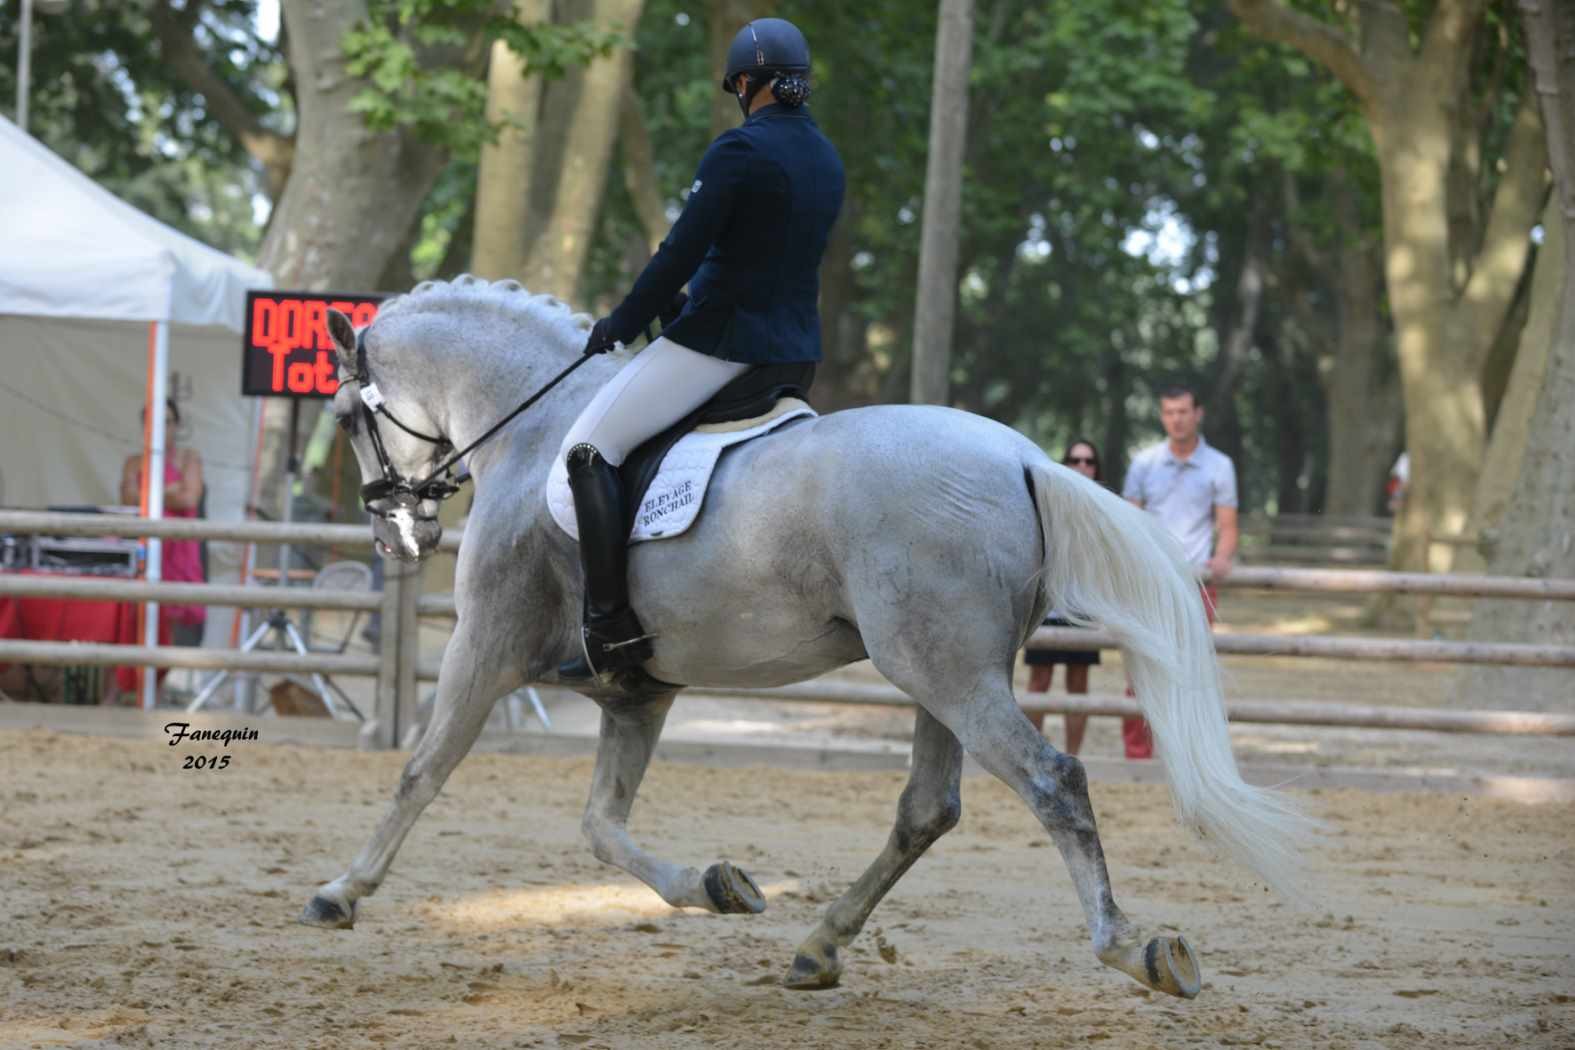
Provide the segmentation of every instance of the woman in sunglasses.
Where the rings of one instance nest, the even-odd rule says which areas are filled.
[[[1052,683],[1054,665],[1064,664],[1067,694],[1079,695],[1088,693],[1089,667],[1101,663],[1099,650],[1060,650],[1030,649],[1025,652],[1025,660],[1030,672],[1028,692],[1047,693]],[[1078,437],[1069,444],[1061,463],[1099,484],[1104,484],[1099,453],[1093,442]],[[1065,753],[1074,756],[1079,753],[1085,733],[1088,715],[1067,713],[1065,720],[1067,735]],[[1044,622],[1046,626],[1068,627],[1073,626],[1060,609],[1052,609]],[[1042,733],[1044,713],[1030,715],[1031,720]]]

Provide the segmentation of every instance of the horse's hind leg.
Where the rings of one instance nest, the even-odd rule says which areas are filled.
[[[932,844],[959,822],[961,810],[959,785],[964,752],[956,736],[921,707],[915,725],[910,778],[899,801],[896,823],[880,855],[850,889],[829,908],[819,925],[800,946],[784,982],[790,988],[806,990],[834,987],[842,971],[837,949],[852,942],[882,898]]]
[[[597,858],[625,871],[649,886],[671,906],[700,908],[719,913],[758,913],[765,909],[765,899],[751,877],[728,862],[720,862],[702,871],[655,858],[635,843],[627,831],[627,820],[674,697],[670,695],[637,702],[613,701],[603,703],[600,738],[591,793],[581,827]]]
[[[404,769],[391,806],[346,873],[319,888],[297,920],[304,924],[343,930],[353,926],[358,899],[376,892],[407,833],[472,746],[497,698],[517,684],[516,677],[501,677],[493,670],[505,664],[495,653],[471,646],[462,628],[454,635],[445,651],[431,722]]]
[[[1031,725],[1016,704],[1007,678],[991,674],[960,704],[943,711],[954,727],[964,747],[983,767],[1007,784],[1027,803],[1050,834],[1073,878],[1098,959],[1154,989],[1187,998],[1198,995],[1202,978],[1195,958],[1184,938],[1161,937],[1146,941],[1116,905],[1088,793],[1085,769],[1077,758],[1057,752]]]

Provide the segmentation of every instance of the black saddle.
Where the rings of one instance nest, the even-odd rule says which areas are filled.
[[[692,413],[637,447],[619,468],[625,495],[626,533],[632,532],[638,510],[666,455],[679,440],[698,425],[731,422],[753,418],[767,413],[782,399],[791,397],[806,400],[817,366],[811,362],[756,366],[729,383]]]

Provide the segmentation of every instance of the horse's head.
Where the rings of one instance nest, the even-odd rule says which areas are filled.
[[[437,517],[438,502],[454,491],[451,483],[431,475],[453,449],[412,394],[413,383],[392,364],[380,368],[370,363],[365,342],[372,325],[358,333],[345,314],[329,309],[327,327],[337,352],[340,384],[331,406],[338,424],[347,432],[363,478],[362,500],[371,517],[375,544],[380,554],[408,562],[423,560],[435,550],[443,532]]]

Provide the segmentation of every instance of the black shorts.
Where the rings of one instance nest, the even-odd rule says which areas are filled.
[[[1029,649],[1025,651],[1025,663],[1030,666],[1052,666],[1058,664],[1070,666],[1092,666],[1101,664],[1101,653],[1097,650],[1075,650]],[[1047,617],[1043,626],[1064,627],[1077,627],[1062,617]]]

